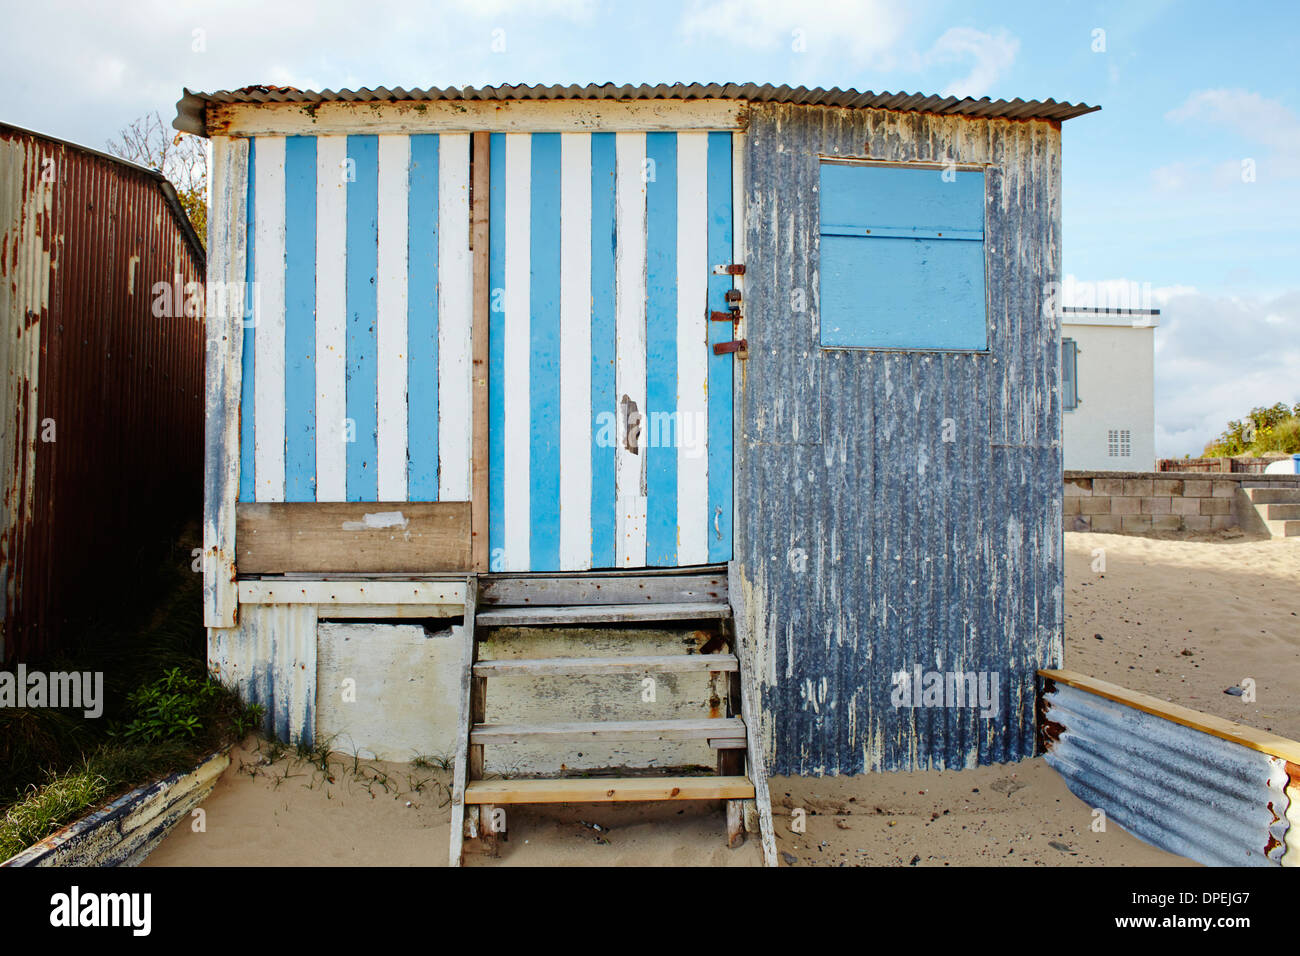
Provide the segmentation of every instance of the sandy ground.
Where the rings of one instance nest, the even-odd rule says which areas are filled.
[[[1221,536],[1196,541],[1072,533],[1066,535],[1066,667],[1213,714],[1300,739],[1300,541]],[[960,866],[965,865],[1188,865],[1188,861],[1148,846],[1114,825],[1093,833],[1091,809],[1073,796],[1043,760],[966,771],[866,775],[853,778],[773,778],[770,789],[782,865]],[[333,757],[326,770],[288,754],[268,762],[264,743],[240,749],[205,805],[206,831],[178,828],[145,865],[446,865],[449,774],[443,769]],[[470,856],[467,865],[756,865],[761,859],[755,838],[733,851],[724,847],[725,822],[719,806],[695,803],[518,807],[509,811],[510,836],[497,859]],[[1246,678],[1255,680],[1256,702],[1223,693]]]

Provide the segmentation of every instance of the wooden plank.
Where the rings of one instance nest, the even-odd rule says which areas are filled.
[[[743,812],[743,802],[739,799],[732,799],[727,801],[726,808],[728,837],[727,842],[729,848],[736,848],[743,844],[745,839]]]
[[[213,137],[212,211],[209,223],[206,322],[205,418],[204,541],[204,625],[213,628],[230,628],[236,624],[238,600],[236,581],[236,512],[240,467],[240,406],[242,371],[244,281],[246,266],[246,215],[248,160],[248,141]]]
[[[636,721],[611,721],[517,724],[482,724],[472,728],[471,742],[501,744],[527,742],[567,743],[572,742],[619,741],[710,740],[744,739],[746,724],[739,718],[698,718],[692,719]]]
[[[503,392],[501,432],[503,436],[502,523],[501,560],[495,564],[500,570],[523,571],[530,569],[530,468],[531,415],[530,398],[531,347],[531,135],[508,134],[504,136],[505,155],[504,160],[504,327],[507,331],[502,347],[503,379],[499,384]]]
[[[1042,678],[1064,684],[1131,707],[1135,709],[1237,744],[1252,750],[1300,764],[1300,742],[1218,717],[1203,713],[1073,671],[1048,669],[1037,672]]]
[[[408,231],[410,138],[403,135],[380,135],[378,139],[378,187],[376,296],[378,320],[377,335],[377,485],[379,498],[390,501],[408,500],[408,290]]]
[[[439,494],[440,501],[470,501],[471,491],[473,371],[473,267],[470,250],[470,136],[450,132],[439,137],[438,256],[438,386]]]
[[[484,605],[543,606],[662,603],[723,602],[727,599],[726,574],[690,575],[652,576],[515,577],[493,578],[484,582],[481,600]]]
[[[767,776],[767,768],[762,736],[757,710],[762,700],[755,673],[750,620],[737,565],[734,559],[728,566],[729,592],[734,611],[735,644],[734,649],[741,664],[740,683],[742,716],[747,726],[755,729],[747,735],[746,765],[749,776],[754,783],[758,825],[765,867],[777,867],[778,863]]]
[[[736,658],[730,654],[693,654],[687,655],[523,659],[497,659],[477,662],[474,667],[474,675],[483,677],[526,676],[544,676],[659,673],[716,672],[734,671],[739,667]]]
[[[489,449],[490,273],[489,195],[490,191],[490,132],[475,132],[472,138],[471,177],[473,304],[472,327],[472,403],[471,500],[471,564],[476,571],[485,572],[490,569],[489,512]]]
[[[724,603],[694,603],[631,605],[607,605],[548,608],[544,607],[502,607],[482,612],[479,617],[479,625],[487,627],[518,626],[534,626],[552,624],[621,623],[658,622],[680,620],[721,619],[730,615],[730,607]]]
[[[237,507],[238,564],[242,572],[252,574],[284,572],[401,571],[468,570],[470,566],[470,504],[466,501],[408,503],[318,502],[265,503],[240,503]]]
[[[510,100],[472,101],[333,102],[305,105],[301,103],[214,104],[208,108],[208,135],[295,135],[405,133],[464,131],[488,131],[513,133],[630,130],[726,130],[740,127],[747,104],[742,100],[704,99],[687,101],[630,100],[572,101]]]
[[[267,137],[259,140],[254,151],[254,277],[256,292],[254,298],[254,409],[243,408],[243,413],[254,415],[255,500],[269,502],[282,502],[285,496],[285,141],[283,137]]]
[[[478,587],[476,577],[471,575],[465,582],[465,617],[458,639],[462,641],[459,676],[459,715],[453,771],[449,849],[449,866],[460,867],[463,849],[465,818],[465,800],[468,765],[469,741],[471,726],[472,668],[476,652],[475,625]]]
[[[346,406],[346,338],[347,192],[347,139],[343,136],[322,136],[317,139],[317,211],[315,308],[316,498],[317,502],[341,502],[346,500],[347,411]]]
[[[593,290],[592,285],[592,147],[590,133],[561,133],[560,272],[560,417],[559,566],[565,570],[584,570],[592,567],[592,454],[594,422],[591,404]]]
[[[398,605],[455,606],[459,615],[467,600],[466,584],[459,582],[384,581],[293,581],[252,580],[239,582],[238,591],[240,603],[289,604],[310,604],[335,606],[358,605]]]
[[[471,804],[540,804],[545,803],[654,801],[719,799],[740,800],[752,798],[754,790],[751,782],[744,777],[701,776],[697,777],[664,777],[497,780],[473,781],[466,790],[465,801]]]
[[[617,240],[615,312],[616,338],[615,361],[616,395],[621,396],[616,437],[616,567],[640,567],[646,564],[646,446],[648,426],[646,347],[646,249],[647,199],[646,138],[644,132],[621,132],[616,134],[616,225]]]

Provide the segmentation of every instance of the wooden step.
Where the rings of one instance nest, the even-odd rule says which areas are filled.
[[[729,799],[753,799],[755,792],[752,782],[744,776],[698,776],[694,777],[664,777],[476,780],[468,782],[465,791],[465,804],[520,804]]]
[[[615,604],[595,606],[535,607],[497,607],[478,611],[475,624],[481,627],[636,623],[725,618],[730,617],[730,605],[724,602],[694,602],[690,603],[635,604]]]
[[[720,602],[727,601],[727,574],[724,568],[707,572],[660,574],[628,573],[602,573],[577,576],[517,575],[492,575],[482,585],[481,602],[484,606],[532,606],[536,607],[622,604]]]
[[[683,654],[679,655],[605,657],[563,657],[532,659],[505,659],[483,660],[474,664],[473,672],[476,677],[598,675],[603,674],[639,674],[651,672],[670,673],[705,672],[738,672],[738,661],[734,654]]]
[[[613,741],[667,741],[708,740],[715,749],[745,749],[745,726],[742,719],[734,717],[632,721],[607,721],[523,724],[477,724],[470,730],[471,745],[531,743],[583,743]]]

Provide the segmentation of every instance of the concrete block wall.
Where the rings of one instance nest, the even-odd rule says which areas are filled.
[[[1252,532],[1261,530],[1254,508],[1242,487],[1248,486],[1300,487],[1300,476],[1237,474],[1167,473],[1067,471],[1064,477],[1064,530],[1114,533],[1201,532],[1241,528]]]

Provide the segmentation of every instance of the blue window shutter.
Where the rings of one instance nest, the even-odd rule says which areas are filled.
[[[984,241],[984,176],[982,172],[826,163],[821,165],[820,222],[821,341],[823,346],[923,350],[982,350],[987,348]]]

